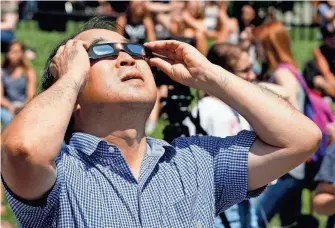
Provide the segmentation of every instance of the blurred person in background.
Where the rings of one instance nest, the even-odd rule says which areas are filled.
[[[97,6],[96,11],[97,14],[101,14],[105,15],[112,14],[114,11],[111,5],[108,1],[104,0],[99,0],[97,1],[99,5]]]
[[[330,146],[328,147],[327,152],[320,169],[315,179],[320,182],[317,186],[313,200],[313,207],[318,214],[329,216],[326,228],[335,228],[335,165],[334,167],[335,161],[335,135],[333,135],[333,140]],[[335,126],[335,124],[333,124],[333,129]],[[328,131],[333,131],[332,129]]]
[[[155,23],[155,28],[157,36],[162,37],[169,37],[172,32],[171,30],[172,28],[172,21],[174,21],[181,22],[182,18],[181,16],[185,3],[181,1],[173,0],[171,1],[149,1],[145,2],[146,6],[145,6],[147,10],[151,13],[154,19]]]
[[[251,5],[247,4],[243,6],[241,10],[241,17],[239,23],[239,27],[240,31],[244,31],[245,29],[249,27],[253,27],[255,26],[254,24],[256,16],[256,12],[254,8]]]
[[[221,1],[223,2],[218,2],[219,8],[218,22],[217,27],[216,42],[226,42],[234,44],[237,44],[239,40],[239,31],[238,22],[236,18],[230,18],[228,15],[228,10],[229,2],[227,2]]]
[[[4,196],[5,198],[2,182],[0,185],[0,192],[1,208],[1,213],[0,215],[2,219],[3,217],[6,212],[5,201]],[[0,227],[3,228],[10,228],[12,227],[10,223],[6,221],[4,221],[1,219]]]
[[[320,89],[323,93],[323,95],[330,96],[334,101],[335,99],[335,43],[335,31],[331,33],[325,32],[323,38],[323,42],[321,46],[314,49],[313,53],[316,66],[318,74],[311,78],[309,84],[312,84],[313,88]]]
[[[130,40],[130,42],[144,43],[146,41],[152,41],[156,40],[154,25],[149,13],[146,9],[146,5],[142,2],[136,1],[131,1],[125,13],[118,17],[117,22],[119,26],[118,32],[126,38]]]
[[[272,22],[270,23],[261,25],[254,30],[255,38],[261,42],[264,53],[264,61],[268,67],[262,72],[271,73],[272,76],[267,81],[283,86],[289,95],[289,102],[303,114],[304,110],[305,98],[306,94],[302,86],[296,78],[295,74],[298,70],[297,66],[293,58],[289,35],[284,25],[279,22]],[[282,227],[293,224],[301,214],[301,197],[303,186],[303,180],[305,176],[305,163],[302,164],[281,177],[272,185],[269,186],[266,192],[259,197],[257,212],[260,227],[266,227],[266,223],[272,219],[275,214],[279,213]]]
[[[18,11],[18,1],[1,1],[1,22],[0,26],[1,30],[1,45],[2,51],[6,51],[8,47],[7,46],[11,41],[15,39],[15,29],[19,18]]]
[[[200,125],[209,135],[220,137],[232,136],[243,130],[251,130],[251,127],[247,121],[238,113],[229,106],[214,96],[207,95],[201,99],[191,111],[192,116],[195,118],[199,115]],[[241,46],[227,43],[218,43],[213,45],[209,51],[207,56],[209,61],[220,66],[226,70],[247,81],[252,82],[256,82],[256,76],[252,69],[252,65],[248,53],[241,48]],[[244,201],[237,205],[231,207],[225,211],[225,214],[231,227],[252,228],[258,227],[255,206],[254,207],[255,201],[251,199],[251,205],[249,201]],[[280,86],[268,83],[260,83],[258,84],[280,95],[285,99],[288,98],[284,89]],[[188,117],[183,123],[188,127],[191,136],[196,134],[196,127]],[[217,217],[216,222],[216,227],[222,227],[221,218]]]
[[[207,41],[205,33],[206,29],[204,18],[204,7],[203,2],[195,1],[189,1],[185,3],[185,7],[181,14],[182,16],[181,20],[173,19],[171,26],[171,35],[178,36],[188,38],[194,38],[195,42],[194,46],[205,56],[207,52]]]
[[[5,128],[9,123],[13,117],[13,116],[17,114],[29,100],[31,100],[36,92],[36,74],[29,61],[24,54],[24,48],[23,44],[19,41],[13,41],[9,43],[8,51],[5,55],[4,60],[2,64],[1,79],[1,117],[2,127]]]
[[[216,1],[205,1],[205,2],[204,21],[206,29],[209,31],[213,31],[216,30],[218,21],[219,11],[220,10],[219,7],[220,3]]]
[[[320,16],[320,25],[321,33],[324,33],[324,31],[333,32],[335,32],[335,1],[333,0],[329,1],[321,1],[319,5],[318,6],[318,12]]]

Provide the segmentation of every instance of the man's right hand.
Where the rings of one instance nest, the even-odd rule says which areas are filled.
[[[71,77],[75,77],[79,87],[82,88],[85,84],[88,78],[88,74],[90,67],[90,63],[87,51],[85,50],[89,48],[89,43],[79,40],[75,40],[71,39],[64,45],[59,48],[56,54],[53,58],[50,65],[50,70],[53,76],[57,79],[61,78],[65,75],[71,75]]]
[[[88,48],[89,44],[78,40],[69,40],[65,45],[60,47],[52,60],[50,68],[52,74],[57,80],[53,85],[26,104],[24,108],[11,122],[6,128],[2,134],[1,143],[1,173],[9,189],[17,195],[25,199],[38,199],[51,189],[55,184],[57,176],[57,172],[55,160],[58,155],[71,117],[76,103],[78,94],[83,87],[88,78],[88,74],[90,67],[90,63],[86,49]]]

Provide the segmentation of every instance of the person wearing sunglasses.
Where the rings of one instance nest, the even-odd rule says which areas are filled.
[[[192,46],[178,41],[155,41],[143,45],[152,52],[153,57],[147,59],[143,56],[135,55],[134,50],[120,34],[116,33],[113,24],[100,18],[94,18],[85,25],[83,30],[61,44],[51,53],[42,82],[43,91],[24,107],[3,132],[1,147],[2,178],[8,200],[15,214],[19,227],[213,227],[214,216],[232,205],[262,192],[265,185],[302,162],[317,149],[321,135],[317,126],[277,96],[237,77],[211,62]],[[180,137],[170,143],[145,136],[145,123],[156,100],[156,86],[149,65],[158,67],[170,77],[180,83],[212,94],[231,106],[245,117],[255,131],[243,131],[235,136],[225,138],[206,136]],[[108,57],[104,48],[93,48],[103,43],[114,43],[108,45],[120,51]],[[97,55],[102,52],[101,57],[90,61],[90,49]],[[65,137],[68,144],[61,146]]]

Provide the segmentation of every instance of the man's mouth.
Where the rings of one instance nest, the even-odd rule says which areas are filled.
[[[121,78],[121,82],[123,82],[131,80],[140,80],[144,81],[144,79],[141,73],[139,72],[133,71],[135,72],[129,72],[122,76]]]

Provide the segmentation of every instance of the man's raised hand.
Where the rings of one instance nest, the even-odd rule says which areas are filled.
[[[205,56],[202,55],[197,49],[190,45],[185,43],[173,40],[164,40],[160,41],[156,41],[145,43],[145,46],[150,49],[154,53],[165,56],[170,60],[164,58],[156,57],[150,59],[148,64],[158,67],[172,79],[184,85],[198,89],[202,89],[202,84],[207,82],[210,76],[209,75],[213,68],[213,64],[210,63]]]
[[[52,74],[57,80],[65,75],[68,75],[77,79],[76,81],[79,80],[79,85],[81,89],[88,79],[88,74],[90,67],[90,63],[88,55],[86,50],[89,46],[89,43],[80,40],[76,40],[70,39],[66,44],[61,46],[58,50],[56,54],[53,58],[49,67]]]

